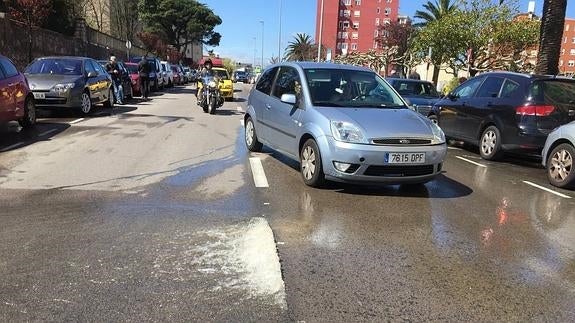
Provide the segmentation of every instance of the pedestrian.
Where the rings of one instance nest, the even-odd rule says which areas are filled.
[[[150,65],[147,59],[147,53],[145,56],[144,55],[138,65],[138,70],[140,82],[140,84],[142,96],[145,100],[147,100],[149,95],[149,83]]]
[[[110,61],[106,64],[106,68],[107,72],[111,75],[114,92],[116,99],[116,103],[120,105],[124,105],[123,101],[124,95],[122,83],[122,76],[119,65],[118,66],[117,60],[115,56],[111,56]]]
[[[410,79],[420,80],[421,78],[420,76],[415,69],[412,69],[408,77]]]

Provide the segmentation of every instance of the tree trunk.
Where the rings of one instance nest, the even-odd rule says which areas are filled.
[[[566,12],[567,0],[544,0],[543,13],[540,31],[540,39],[538,60],[535,70],[535,74],[554,75],[559,74],[559,59],[562,40]]]
[[[433,70],[432,83],[436,85],[438,84],[438,80],[440,71],[440,65],[433,65]]]

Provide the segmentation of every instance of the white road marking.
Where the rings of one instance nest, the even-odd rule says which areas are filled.
[[[483,168],[487,167],[487,166],[473,161],[463,157],[459,156],[454,156],[459,159],[467,162],[480,167],[485,167]]]
[[[81,118],[74,120],[69,123],[70,124],[74,124],[82,121],[86,119],[84,118]]]
[[[1,149],[1,151],[7,151],[17,147],[23,144],[23,142],[19,142],[17,143],[16,143],[7,147]]]
[[[534,187],[545,191],[556,195],[570,200],[571,196],[569,196],[542,186],[528,181],[523,181],[523,183],[527,184]]]
[[[450,150],[463,150],[460,148],[450,146],[446,147]]]
[[[37,136],[42,137],[57,131],[57,129],[51,129],[39,134],[39,135]]]
[[[241,126],[243,127],[244,125],[244,121],[242,118],[240,121]]]
[[[250,157],[250,164],[252,171],[253,176],[255,185],[258,188],[265,188],[269,187],[269,184],[266,177],[261,160],[261,159],[256,157],[252,157],[251,159]]]
[[[270,205],[270,203],[266,202],[263,204],[266,206]]]

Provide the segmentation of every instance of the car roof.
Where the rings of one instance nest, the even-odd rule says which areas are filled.
[[[36,58],[38,59],[67,59],[84,60],[92,60],[92,58],[77,56],[47,56],[43,57]]]
[[[487,72],[477,75],[477,77],[482,76],[489,76],[510,77],[523,78],[529,80],[552,79],[569,80],[573,80],[570,78],[561,76],[549,75],[532,74],[522,73],[503,71],[494,71],[490,72]]]
[[[278,66],[286,66],[299,67],[303,69],[342,69],[362,71],[368,71],[373,72],[371,69],[364,67],[352,65],[321,62],[301,61],[303,62],[284,62],[272,65],[271,68]]]

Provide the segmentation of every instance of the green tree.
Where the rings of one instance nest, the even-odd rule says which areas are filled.
[[[140,0],[138,6],[141,17],[146,26],[146,31],[158,34],[170,45],[171,45],[179,51],[184,52],[187,46],[195,42],[200,42],[212,46],[218,46],[222,35],[214,31],[214,28],[222,23],[221,18],[214,13],[209,7],[195,0]]]
[[[555,75],[559,73],[559,58],[565,18],[566,12],[567,0],[544,0],[543,13],[540,30],[539,51],[538,61],[535,72],[539,74],[546,74]]]
[[[229,58],[223,58],[222,60],[223,66],[228,72],[230,76],[231,76],[236,68],[236,63],[233,59]]]
[[[433,3],[429,1],[423,5],[426,11],[418,10],[414,13],[414,18],[422,20],[422,21],[414,25],[418,26],[425,26],[429,23],[439,20],[443,17],[453,12],[458,9],[456,1],[452,0],[436,0]]]
[[[317,54],[317,47],[314,43],[310,35],[303,33],[298,33],[294,38],[294,40],[290,41],[286,49],[285,60],[292,61],[312,61]]]

